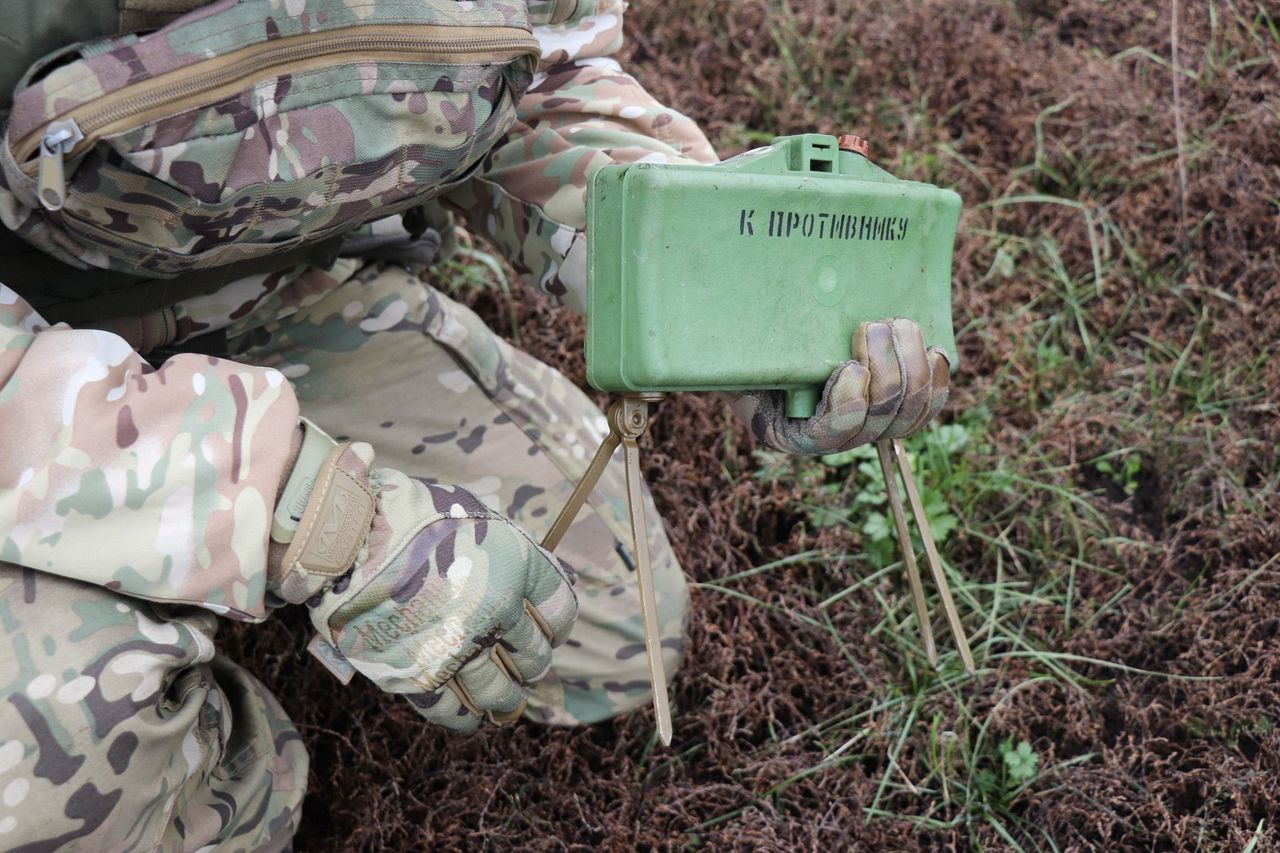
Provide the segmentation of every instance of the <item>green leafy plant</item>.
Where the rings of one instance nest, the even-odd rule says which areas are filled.
[[[891,518],[888,495],[874,445],[869,445],[811,460],[794,458],[768,451],[757,452],[757,479],[768,482],[785,481],[797,485],[806,497],[800,503],[809,521],[814,527],[845,526],[855,528],[863,537],[863,554],[871,566],[881,569],[899,559],[896,532]],[[1011,475],[1002,469],[974,472],[966,457],[967,448],[985,453],[984,438],[990,415],[983,407],[977,407],[962,414],[955,423],[936,424],[903,442],[912,460],[923,506],[936,542],[940,547],[960,524],[954,508],[987,488],[1006,492],[1011,486]],[[912,533],[916,548],[922,547],[913,526]],[[899,482],[898,491],[905,504],[906,497]]]
[[[1005,769],[1010,780],[1020,784],[1028,782],[1035,777],[1039,762],[1039,757],[1027,741],[1020,741],[1017,746],[1013,748],[1011,738],[1002,744],[1002,755]]]
[[[1105,457],[1095,462],[1095,469],[1099,472],[1106,475],[1129,496],[1135,495],[1139,484],[1138,478],[1142,465],[1142,459],[1139,453],[1133,452],[1122,454],[1117,462],[1114,456]]]
[[[1005,739],[998,745],[992,766],[984,766],[974,774],[974,784],[977,801],[987,808],[1006,809],[1011,801],[1028,785],[1035,779],[1039,772],[1040,757],[1028,741],[1024,740],[1015,743],[1011,737]]]

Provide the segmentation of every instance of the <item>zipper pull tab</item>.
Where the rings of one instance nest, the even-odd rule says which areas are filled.
[[[64,166],[64,157],[78,143],[84,139],[84,135],[73,119],[67,119],[49,124],[40,145],[37,184],[37,194],[42,206],[51,211],[60,210],[64,204],[66,192],[66,180]]]

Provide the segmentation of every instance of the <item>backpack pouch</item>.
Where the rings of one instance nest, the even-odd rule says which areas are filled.
[[[492,0],[217,0],[153,33],[88,43],[37,64],[19,85],[0,154],[0,221],[31,243],[70,264],[161,277],[289,251],[421,203],[465,179],[491,146],[514,123],[516,102],[528,85],[539,54],[523,4]]]

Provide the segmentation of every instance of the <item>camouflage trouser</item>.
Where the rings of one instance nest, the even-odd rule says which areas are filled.
[[[157,606],[68,579],[0,563],[0,748],[0,848],[8,850],[191,850],[217,839],[229,850],[278,850],[288,845],[295,830],[306,785],[308,760],[301,740],[282,708],[258,680],[214,651],[217,617],[204,609]]]
[[[490,331],[473,312],[399,268],[369,266],[307,308],[245,335],[240,358],[277,368],[292,381],[304,414],[335,437],[369,441],[376,451],[375,464],[444,483],[461,485],[541,539],[566,501],[607,430],[603,413],[559,372],[511,346]],[[618,453],[556,552],[577,571],[578,619],[569,641],[554,653],[552,671],[533,689],[528,717],[558,724],[600,721],[650,701],[630,537],[622,459]],[[687,587],[647,489],[646,509],[668,674],[679,664],[687,602]]]
[[[87,850],[163,848],[274,849],[287,844],[297,826],[308,758],[284,711],[258,681],[213,651],[214,617],[202,610],[151,605],[97,587],[0,565],[0,818],[0,847],[44,838],[36,850],[76,844]],[[498,339],[469,311],[401,270],[370,267],[287,319],[266,324],[233,341],[240,359],[277,367],[292,379],[306,415],[332,434],[371,442],[379,465],[465,487],[539,537],[546,532],[604,434],[604,415],[561,374]],[[550,674],[533,689],[527,717],[559,725],[603,720],[649,701],[620,457],[615,460],[556,552],[578,571],[579,618],[568,643],[555,651]],[[646,493],[649,545],[655,568],[668,674],[679,664],[687,605],[686,585],[656,511]]]

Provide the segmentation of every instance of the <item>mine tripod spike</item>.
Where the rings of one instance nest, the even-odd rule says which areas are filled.
[[[926,656],[933,665],[937,662],[932,632],[927,613],[918,569],[901,502],[896,490],[890,459],[895,459],[925,552],[927,563],[941,602],[946,620],[966,672],[975,672],[975,664],[954,599],[950,591],[922,501],[915,483],[910,461],[906,451],[896,439],[877,442],[877,449],[900,545],[925,646]]]
[[[664,745],[671,744],[672,722],[663,663],[654,580],[650,560],[644,510],[638,439],[648,429],[648,405],[659,401],[665,396],[656,392],[626,396],[610,405],[607,415],[609,431],[542,543],[545,550],[554,550],[576,517],[586,499],[594,488],[617,447],[623,445],[628,508],[641,602],[641,611],[646,653],[653,693],[653,701],[659,737]]]
[[[935,641],[919,570],[906,521],[903,506],[895,482],[895,475],[891,457],[894,453],[889,441],[878,441],[876,447],[899,543],[912,597],[919,630],[921,634],[926,658],[933,667],[938,663]]]

